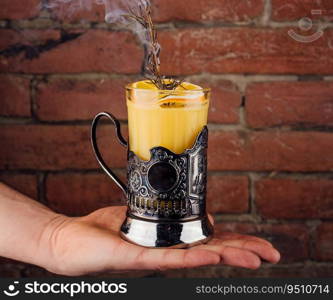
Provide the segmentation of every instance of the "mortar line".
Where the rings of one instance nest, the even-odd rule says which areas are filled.
[[[272,29],[276,29],[294,27],[298,27],[298,20],[292,21],[279,21],[279,22],[271,20],[271,1],[266,0],[263,12],[261,16],[255,17],[247,21],[232,21],[230,22],[221,20],[207,21],[190,21],[173,19],[167,22],[155,23],[156,28],[160,31],[174,30],[181,29],[186,29],[190,28],[194,29],[229,28],[242,28],[265,29],[263,30]],[[31,20],[27,19],[17,20],[8,20],[2,19],[0,22],[4,22],[3,28],[13,28],[21,30],[29,29],[42,30],[50,29],[57,30],[72,30],[76,29],[83,30],[102,30],[116,32],[129,31],[116,25],[107,24],[101,21],[90,21],[82,22],[84,19],[79,22],[74,22],[68,23],[63,21],[55,20],[49,17],[38,17]],[[324,20],[320,23],[326,28],[333,28],[333,23]],[[45,24],[40,23],[44,21],[49,22]]]
[[[269,0],[265,0],[264,2],[264,6],[263,13],[259,21],[258,25],[260,26],[260,25],[265,27],[269,26],[271,19],[272,12],[272,8],[271,1]]]
[[[35,76],[34,75],[30,82],[30,99],[31,111],[31,115],[32,119],[37,120],[38,120],[37,115],[37,108],[36,97],[36,93],[37,77]]]
[[[281,81],[290,81],[292,82],[299,81],[299,78],[313,78],[314,81],[328,81],[333,80],[333,75],[325,74],[308,74],[304,75],[293,73],[295,74],[288,74],[268,73],[264,74],[252,73],[214,73],[200,72],[202,73],[189,74],[167,75],[178,79],[183,78],[190,80],[191,79],[199,80],[209,78],[209,81],[220,80],[227,80],[237,84],[240,80],[244,80],[240,84],[240,92],[244,92],[247,83],[253,83]],[[117,73],[93,72],[67,73],[46,73],[42,74],[36,73],[10,72],[1,72],[2,75],[9,75],[26,77],[33,76],[41,76],[45,77],[45,80],[58,79],[72,79],[83,80],[92,79],[90,80],[99,79],[129,79],[138,80],[142,78],[141,74],[137,73],[133,74]]]
[[[46,197],[46,179],[47,173],[42,172],[38,172],[37,175],[37,186],[38,196],[37,198],[39,202],[44,204],[47,205],[48,203]]]
[[[219,176],[223,177],[234,176],[247,176],[251,173],[257,177],[257,179],[298,179],[327,179],[331,180],[333,175],[333,171],[306,171],[302,172],[298,171],[292,171],[288,172],[284,171],[264,171],[242,170],[237,171],[237,170],[232,171],[224,170],[208,170],[208,176]],[[0,173],[16,175],[19,174],[31,174],[33,175],[37,172],[46,172],[49,174],[69,173],[88,174],[94,174],[98,173],[103,174],[105,173],[97,167],[98,168],[76,169],[60,169],[56,170],[48,169],[38,169],[40,170],[32,169],[19,168],[13,169],[0,169]],[[114,167],[113,170],[117,172],[118,171],[126,171],[126,166],[122,167]]]
[[[258,214],[252,215],[254,214],[236,213],[217,213],[213,215],[215,219],[215,224],[221,224],[233,222],[236,222],[240,224],[245,223],[253,224],[270,225],[303,225],[309,229],[309,225],[306,223],[311,219],[291,218],[263,218]],[[310,220],[319,224],[323,222],[332,222],[333,218],[316,218]]]
[[[255,128],[247,127],[246,124],[234,124],[212,123],[208,123],[208,128],[213,132],[217,131],[222,132],[236,132],[238,131],[252,133],[258,132],[287,133],[297,133],[306,132],[323,133],[327,132],[328,133],[333,132],[333,126],[306,126],[302,125],[288,126],[275,126],[271,127]],[[29,118],[11,117],[0,117],[0,126],[11,125],[31,125],[35,126],[42,125],[54,127],[63,126],[80,126],[84,127],[89,125],[90,127],[93,116],[91,116],[91,119],[79,120],[42,120]],[[128,125],[127,119],[119,119],[120,123],[124,126]],[[108,126],[109,124],[107,120],[102,120],[101,123],[102,126]]]
[[[323,222],[320,220],[316,220],[314,221],[310,220],[306,223],[308,223],[309,229],[308,234],[309,232],[309,238],[308,245],[309,255],[312,260],[315,260],[316,258],[316,246],[317,236],[317,232],[318,226]]]

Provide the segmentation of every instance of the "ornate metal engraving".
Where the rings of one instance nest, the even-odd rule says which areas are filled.
[[[169,150],[163,147],[155,147],[150,150],[151,154],[151,159],[147,161],[142,160],[131,151],[128,154],[128,204],[130,209],[129,214],[141,218],[165,220],[186,219],[190,219],[203,216],[205,212],[206,180],[207,176],[207,152],[208,128],[205,126],[199,134],[192,148],[185,151],[181,154],[176,154]]]

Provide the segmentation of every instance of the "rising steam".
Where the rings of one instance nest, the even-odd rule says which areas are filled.
[[[129,29],[135,33],[143,44],[149,44],[150,42],[149,35],[147,35],[147,28],[141,23],[139,22],[132,16],[143,17],[144,12],[151,8],[150,0],[48,0],[43,5],[45,8],[53,10],[54,9],[58,10],[62,15],[69,16],[79,11],[87,10],[91,10],[94,4],[104,6],[105,10],[105,23],[114,24],[120,26],[120,27]]]
[[[114,24],[121,28],[129,29],[137,36],[144,48],[145,55],[142,67],[142,74],[151,80],[162,89],[163,82],[159,73],[159,67],[160,63],[159,58],[160,50],[160,46],[157,40],[157,35],[151,19],[151,6],[149,0],[48,0],[44,6],[48,9],[55,9],[65,16],[72,15],[78,11],[87,10],[91,10],[93,5],[103,5],[105,9],[105,23]]]
[[[167,81],[164,81],[164,77],[161,76],[159,71],[160,61],[159,59],[161,47],[157,40],[157,34],[151,18],[151,4],[149,0],[48,0],[44,0],[45,4],[43,5],[48,9],[57,9],[61,14],[70,15],[82,10],[91,10],[93,5],[103,5],[105,9],[105,23],[114,24],[121,28],[125,28],[131,30],[138,38],[144,49],[144,58],[142,66],[142,75],[152,81],[159,89],[174,89],[181,84],[181,81],[171,79]]]

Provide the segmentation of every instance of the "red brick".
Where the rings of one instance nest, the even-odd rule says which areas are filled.
[[[29,19],[37,16],[40,10],[39,5],[41,2],[41,0],[26,0],[24,1],[24,5],[22,4],[22,0],[2,0],[1,2],[0,15],[0,19],[9,19],[13,20],[22,19]]]
[[[216,21],[231,22],[240,22],[249,21],[261,15],[263,11],[264,5],[263,0],[240,1],[228,0],[212,0],[208,1],[202,0],[189,0],[185,1],[171,0],[152,0],[153,17],[154,21],[161,22],[169,22],[174,20],[194,22]]]
[[[128,79],[110,79],[88,80],[55,79],[47,83],[44,83],[38,86],[37,103],[37,114],[40,120],[91,120],[95,114],[101,111],[109,111],[120,119],[126,120],[127,116],[125,94],[125,90],[124,86],[132,80]]]
[[[264,278],[328,278],[332,276],[333,268],[329,265],[326,266],[321,264],[300,264],[284,265],[279,263],[276,265],[265,265],[257,270],[252,270],[237,268],[230,268],[230,272],[228,273],[228,277],[235,278],[251,278],[255,277]],[[220,274],[223,272],[222,267],[220,267],[221,271],[215,273]],[[223,277],[221,276],[215,276],[218,277]]]
[[[29,79],[16,76],[12,76],[0,75],[0,92],[1,102],[0,111],[0,115],[5,116],[14,116],[25,117],[31,115],[30,98],[30,89],[29,91],[30,80]]]
[[[211,130],[209,135],[208,160],[208,167],[212,170],[272,171],[276,170],[285,171],[330,171],[333,167],[333,158],[331,154],[333,151],[333,134],[324,132],[314,132],[310,131],[304,132],[288,132],[278,131],[256,132],[240,132]]]
[[[213,123],[234,124],[239,122],[239,109],[242,100],[240,91],[237,88],[235,84],[230,81],[224,80],[219,80],[203,79],[199,80],[191,77],[188,81],[192,82],[206,88],[211,88],[211,97],[209,113],[208,118],[208,122]]]
[[[176,278],[328,278],[332,277],[333,271],[333,267],[330,265],[315,264],[309,265],[302,264],[284,265],[280,263],[276,265],[264,264],[260,269],[253,270],[241,268],[229,267],[222,264],[215,266],[211,266],[198,268],[182,269],[170,270],[162,272],[163,277]]]
[[[333,261],[333,223],[323,223],[318,226],[317,231],[315,246],[316,246],[316,257],[318,260],[325,261]],[[331,209],[332,211],[332,207],[331,205]]]
[[[298,20],[306,16],[316,20],[319,16],[311,14],[311,10],[318,10],[318,9],[322,10],[322,16],[333,17],[333,4],[331,0],[321,0],[317,1],[309,0],[272,0],[272,19],[275,21],[293,21]]]
[[[213,170],[267,170],[302,171],[322,171],[332,169],[333,161],[331,154],[333,143],[331,134],[322,132],[259,132],[251,133],[210,131],[208,167]],[[0,150],[0,168],[49,169],[79,169],[83,168],[96,169],[97,165],[93,157],[90,144],[90,126],[12,125],[2,125],[0,132],[2,143]],[[117,142],[107,140],[114,136],[114,129],[104,127],[100,129],[102,137],[100,142],[108,143],[102,149],[106,156],[111,162],[113,166],[120,167],[125,166],[125,152]],[[114,152],[106,151],[108,145],[114,145]]]
[[[308,228],[302,224],[262,224],[240,223],[220,223],[215,225],[215,231],[217,236],[225,232],[234,232],[258,236],[268,240],[281,252],[281,264],[306,260],[309,256],[308,245],[309,241]]]
[[[0,29],[1,40],[0,41],[0,52],[11,47],[11,46],[24,45],[33,47],[41,44],[45,44],[49,40],[60,40],[61,36],[60,32],[55,30],[29,30],[19,31],[8,29]],[[9,60],[6,60],[6,55],[1,56],[1,66],[6,66],[6,61],[8,64]],[[15,52],[16,48],[10,52]],[[7,56],[10,55],[10,53],[7,53]]]
[[[21,272],[21,277],[30,278],[46,278],[50,277],[54,278],[57,277],[61,277],[61,275],[56,274],[49,272],[46,270],[40,267],[38,267],[34,265],[27,265],[26,264]]]
[[[161,59],[162,63],[162,73],[171,75],[192,74],[203,72],[220,73],[272,73],[283,74],[287,73],[304,74],[331,74],[333,67],[331,50],[327,45],[333,34],[333,30],[326,30],[323,37],[310,44],[299,43],[288,36],[287,28],[275,29],[239,28],[215,28],[191,29],[187,28],[178,30],[169,30],[160,32],[160,38],[163,50]],[[13,56],[0,58],[0,71],[49,73],[55,72],[66,73],[89,72],[102,72],[135,73],[139,71],[142,58],[142,49],[135,42],[132,34],[125,32],[110,32],[103,30],[90,30],[75,39],[61,43],[57,46],[41,53],[39,57],[34,59],[26,59],[23,53]],[[29,31],[29,38],[22,38],[27,32],[18,33],[8,30],[2,30],[0,33],[5,35],[6,46],[12,45],[16,42],[29,44],[29,39],[34,38],[36,44],[42,45],[46,43],[43,31]]]
[[[37,199],[38,194],[37,189],[37,179],[35,175],[25,174],[0,174],[0,181],[10,186],[16,190],[34,199]]]
[[[326,125],[333,126],[333,82],[274,82],[272,83],[255,83],[250,85],[246,91],[246,115],[249,125],[256,128],[261,127],[288,125],[317,126]]]
[[[101,23],[105,22],[105,5],[99,5],[95,3],[91,3],[95,1],[89,1],[90,7],[81,7],[74,5],[78,3],[68,1],[68,3],[61,3],[61,4],[48,9],[53,19],[59,20],[63,21],[67,23],[76,23],[97,22],[101,22]]]
[[[331,74],[333,69],[333,48],[328,47],[333,35],[333,30],[326,30],[324,36],[311,43],[306,44],[295,41],[286,33],[290,28],[269,29],[247,28],[205,28],[199,29],[187,28],[178,30],[160,32],[159,36],[163,51],[161,53],[161,69],[163,74],[194,74],[202,72],[219,73],[229,73],[286,74]]]
[[[35,30],[23,31],[19,33],[11,30],[0,30],[0,36],[5,35],[5,40],[0,43],[0,50],[9,49],[16,44],[34,46],[49,45],[59,42],[55,47],[50,47],[46,50],[41,52],[34,50],[39,56],[31,59],[26,57],[26,53],[22,52],[5,56],[0,56],[0,71],[20,72],[29,73],[69,73],[92,72],[136,73],[139,71],[142,58],[142,50],[136,43],[133,35],[127,32],[111,32],[104,30],[91,30],[87,31],[80,36],[66,41],[62,40],[59,31],[50,31],[47,33],[41,30]],[[52,37],[49,36],[52,32]],[[32,52],[30,47],[30,53]]]
[[[92,212],[97,209],[108,206],[115,205],[126,205],[126,201],[121,201],[124,197],[122,192],[118,186],[105,174],[70,174],[59,174],[49,175],[46,180],[47,198],[49,207],[58,212],[73,216],[81,216]]]
[[[0,277],[3,278],[21,278],[21,273],[22,265],[20,264],[0,264]]]
[[[255,186],[256,190],[256,201],[259,212],[263,217],[270,218],[333,218],[333,180],[317,179],[305,179],[301,180],[289,179],[264,179],[257,182]]]
[[[262,14],[264,5],[263,0],[259,0],[241,1],[237,3],[233,0],[214,0],[206,1],[190,0],[186,1],[166,0],[152,0],[152,16],[154,22],[186,21],[189,22],[207,22],[212,21],[235,22],[239,22],[250,21]],[[68,14],[69,6],[65,4],[62,8],[53,9],[52,13],[55,18],[69,22],[83,22],[87,21],[98,22],[104,22],[105,12],[103,5],[93,5],[90,10],[78,10],[72,14]]]
[[[79,80],[69,79],[54,79],[46,83],[43,83],[38,86],[37,101],[37,111],[38,117],[42,120],[85,120],[90,119],[98,112],[105,110],[109,111],[119,118],[125,120],[127,117],[124,86],[135,79],[129,78],[122,78],[120,79]],[[241,95],[232,82],[223,80],[212,81],[208,80],[192,80],[190,81],[212,89],[212,97],[210,105],[209,118],[210,122],[229,124],[237,123],[239,120],[239,114],[238,110],[241,103]],[[80,109],[77,109],[79,104]]]
[[[331,278],[333,273],[333,268],[332,264],[318,264],[313,267],[314,272],[314,276],[312,277],[325,278]]]
[[[248,190],[248,178],[245,176],[224,176],[212,175],[208,177],[207,192],[207,208],[210,213],[240,213],[247,212],[248,210],[249,195]]]
[[[0,127],[0,139],[2,143],[0,150],[0,169],[13,169],[17,168],[28,169],[41,169],[48,170],[71,169],[98,169],[99,167],[93,154],[90,142],[90,126],[78,126],[26,125],[8,125]],[[105,160],[109,161],[111,166],[116,167],[124,167],[126,160],[126,151],[115,139],[114,127],[108,126],[100,126],[98,132],[101,151],[105,157]],[[128,128],[124,128],[125,133]]]
[[[206,267],[193,268],[179,269],[173,269],[167,270],[162,272],[164,278],[205,278],[226,277],[226,269],[225,271],[226,266],[223,266],[223,270],[221,269],[218,270],[222,272],[221,273],[217,271],[215,266],[210,266]],[[220,274],[222,273],[224,274],[219,276],[215,275],[218,273]]]

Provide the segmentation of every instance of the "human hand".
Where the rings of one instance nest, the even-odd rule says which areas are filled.
[[[42,248],[39,253],[48,258],[47,269],[52,272],[59,274],[73,276],[105,271],[154,270],[160,270],[197,267],[207,265],[223,264],[232,266],[256,269],[261,265],[261,259],[276,264],[280,258],[280,254],[269,242],[257,237],[227,232],[213,238],[206,244],[198,245],[188,249],[157,249],[147,248],[132,244],[122,239],[119,234],[120,226],[125,218],[126,206],[117,206],[100,209],[84,217],[72,218],[59,215],[52,220],[44,231],[41,241]]]

